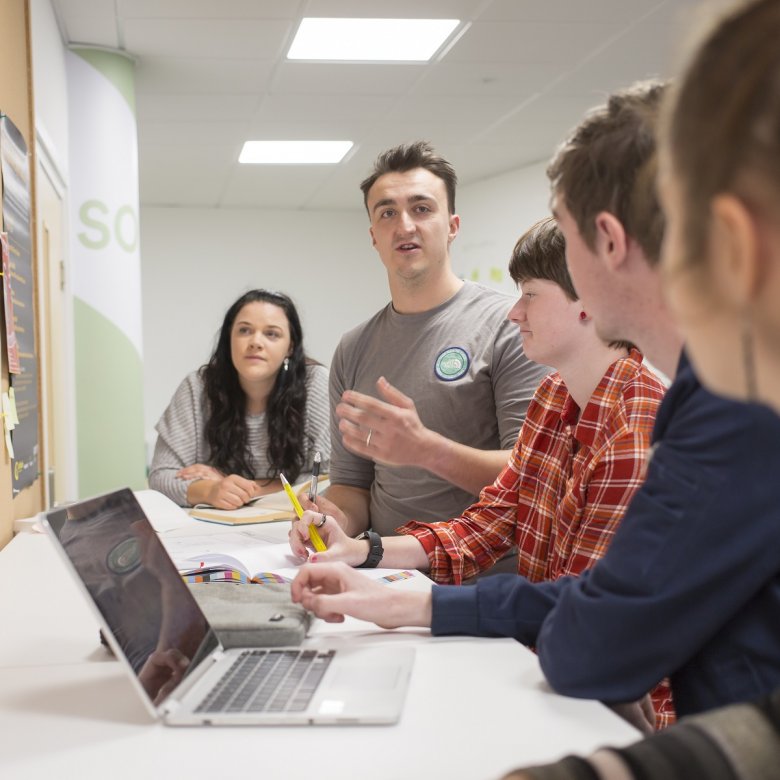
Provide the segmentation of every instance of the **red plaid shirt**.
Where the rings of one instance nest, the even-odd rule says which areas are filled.
[[[636,349],[610,366],[581,414],[557,372],[545,377],[535,394],[509,462],[493,484],[482,489],[479,501],[450,521],[427,524],[413,521],[399,528],[397,533],[414,535],[423,546],[430,560],[430,577],[437,582],[457,584],[489,568],[514,546],[518,548],[518,573],[534,582],[578,574],[602,557],[644,475],[645,462],[656,412],[665,390],[662,384],[642,363],[642,355]]]
[[[518,547],[518,573],[535,582],[581,573],[603,556],[636,490],[642,484],[653,424],[665,387],[642,363],[642,355],[634,349],[629,356],[617,360],[609,367],[581,414],[557,372],[546,377],[536,391],[509,462],[493,484],[482,489],[479,501],[450,521],[425,524],[413,520],[398,529],[398,533],[414,535],[424,547],[430,562],[430,577],[440,583],[459,583],[486,570],[514,546]],[[659,729],[675,721],[668,681],[663,681],[651,692]]]

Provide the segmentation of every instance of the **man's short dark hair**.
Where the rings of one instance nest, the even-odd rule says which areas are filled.
[[[364,204],[368,212],[368,192],[380,176],[393,172],[405,172],[418,168],[422,168],[429,171],[444,182],[447,194],[448,210],[451,215],[455,213],[455,195],[457,183],[457,176],[453,167],[446,159],[436,153],[432,145],[425,141],[417,141],[412,143],[399,145],[383,152],[376,158],[372,172],[360,185],[364,198]]]
[[[566,208],[573,218],[584,241],[592,251],[595,246],[595,218],[602,210],[611,213],[620,220],[629,236],[638,242],[649,262],[655,266],[659,260],[664,227],[664,218],[656,193],[657,152],[656,134],[661,102],[666,85],[660,82],[645,82],[611,95],[606,104],[589,112],[559,149],[547,169],[554,194],[561,197]]]

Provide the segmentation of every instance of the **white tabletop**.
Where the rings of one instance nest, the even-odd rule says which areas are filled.
[[[151,721],[120,667],[98,643],[98,625],[46,536],[23,532],[0,553],[0,778],[45,778],[63,774],[79,778],[204,777],[227,773],[288,780],[369,777],[373,780],[407,777],[493,778],[518,765],[550,760],[570,752],[587,752],[602,744],[624,745],[637,738],[637,732],[599,703],[563,698],[549,691],[533,654],[513,640],[431,637],[426,630],[384,631],[356,620],[335,628],[317,621],[309,643],[395,643],[415,646],[415,664],[402,718],[395,726],[351,727],[173,728]],[[426,578],[416,577],[387,587],[425,587]],[[150,516],[157,510],[154,497],[138,495]],[[286,536],[285,524],[278,524],[274,541]],[[187,523],[162,533],[187,533]]]

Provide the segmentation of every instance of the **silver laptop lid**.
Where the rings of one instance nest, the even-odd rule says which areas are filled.
[[[101,616],[111,648],[125,661],[132,671],[151,711],[156,712],[176,688],[219,644],[214,631],[181,577],[130,489],[117,491],[46,512],[45,523],[88,593]]]

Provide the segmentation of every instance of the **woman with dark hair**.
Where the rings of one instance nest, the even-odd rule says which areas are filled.
[[[234,302],[225,315],[215,349],[208,363],[184,379],[157,425],[158,436],[149,477],[149,485],[182,506],[205,502],[224,509],[238,508],[256,496],[282,489],[278,474],[283,473],[291,482],[311,469],[314,455],[319,450],[325,471],[330,455],[328,380],[326,368],[306,358],[300,321],[292,300],[284,294],[252,289]]]

